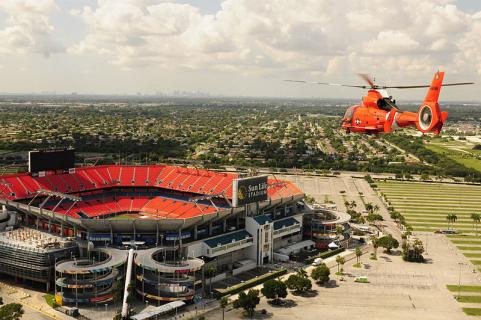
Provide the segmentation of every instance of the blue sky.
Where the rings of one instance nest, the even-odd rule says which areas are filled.
[[[286,78],[314,81],[360,83],[355,73],[364,72],[372,74],[381,82],[389,84],[427,83],[437,69],[446,70],[446,81],[481,81],[481,1],[469,0],[448,1],[382,0],[351,1],[303,0],[265,1],[241,0],[184,0],[172,2],[155,0],[6,0],[0,3],[0,70],[7,81],[0,84],[0,92],[68,92],[118,94],[172,92],[176,90],[199,91],[225,95],[334,98],[360,96],[359,91],[342,88],[328,88],[312,85],[293,85],[280,81]],[[481,100],[481,88],[477,85],[469,88],[448,88],[441,97],[447,100]],[[422,99],[424,92],[418,90],[413,92],[392,92],[401,99]]]

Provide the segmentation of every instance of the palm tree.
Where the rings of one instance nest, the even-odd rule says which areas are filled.
[[[220,301],[220,307],[221,307],[223,312],[222,317],[223,320],[224,320],[225,313],[225,309],[230,302],[228,298],[226,297],[222,297]]]
[[[342,235],[344,230],[342,226],[341,225],[337,225],[336,228],[336,234],[339,238]]]
[[[377,249],[379,246],[378,238],[374,235],[370,237],[371,243],[372,241],[373,249],[374,257],[378,258],[377,257]]]
[[[342,257],[339,255],[336,257],[336,261],[338,268],[338,274],[340,271],[340,266]]]
[[[371,212],[369,213],[373,212],[373,204],[370,202],[369,202],[365,204],[365,207],[366,211]]]
[[[209,291],[211,294],[212,290],[212,278],[216,275],[217,271],[217,269],[213,266],[209,266],[205,271],[205,275],[208,279],[209,277]]]
[[[362,251],[360,247],[357,247],[355,251],[357,262],[358,263],[360,262],[360,258],[362,255]]]
[[[475,227],[475,231],[477,237],[478,234],[477,233],[477,227],[481,220],[481,215],[476,213],[472,213],[474,214],[471,214],[471,217],[473,221],[473,227]]]
[[[447,223],[447,227],[448,231],[450,229],[451,215],[452,214],[448,214],[446,217]]]
[[[358,207],[357,206],[357,204],[355,200],[351,201],[350,205],[351,209]]]
[[[452,215],[451,213],[452,217],[452,225],[454,228],[454,223],[455,223],[457,219],[457,215],[453,213]]]

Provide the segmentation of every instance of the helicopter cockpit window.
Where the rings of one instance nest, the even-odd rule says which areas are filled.
[[[345,119],[351,119],[356,108],[356,106],[352,106],[348,108],[345,113],[344,116]]]
[[[385,111],[389,111],[393,108],[396,108],[397,110],[397,106],[395,104],[395,100],[389,97],[390,98],[384,98],[380,99],[377,101],[377,105],[379,108],[380,109]]]

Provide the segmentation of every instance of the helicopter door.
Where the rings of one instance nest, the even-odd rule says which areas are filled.
[[[346,121],[351,121],[352,118],[354,113],[355,109],[357,109],[357,106],[352,106],[348,108],[345,113],[343,118],[345,122]]]

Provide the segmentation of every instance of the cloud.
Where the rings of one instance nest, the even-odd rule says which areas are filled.
[[[434,70],[439,66],[463,68],[468,74],[473,71],[471,60],[477,65],[476,70],[481,74],[481,51],[479,37],[481,30],[480,13],[471,15],[459,9],[453,1],[445,0],[422,1],[414,0],[403,0],[337,1],[335,6],[328,0],[285,0],[269,1],[247,0],[225,0],[216,14],[204,14],[195,6],[165,1],[153,1],[131,0],[124,1],[98,0],[97,4],[72,12],[83,19],[88,28],[88,33],[82,40],[69,48],[68,52],[76,54],[95,54],[105,56],[110,63],[125,68],[134,68],[153,65],[171,69],[180,68],[199,70],[218,70],[248,74],[277,74],[330,75],[336,72],[355,72],[363,70],[388,74]]]
[[[54,28],[50,21],[49,16],[52,12],[59,10],[54,0],[2,0],[0,3],[0,12],[4,12],[7,17],[4,29],[0,29],[0,53],[7,54],[16,54],[39,53],[47,57],[52,53],[58,52],[62,50],[61,46],[53,40],[52,35]]]

